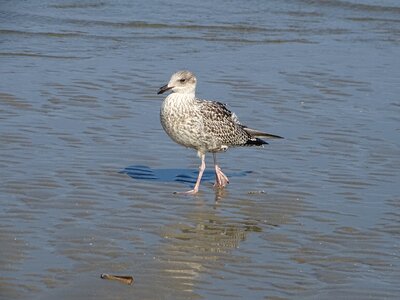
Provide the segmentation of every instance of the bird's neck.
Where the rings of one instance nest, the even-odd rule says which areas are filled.
[[[192,109],[193,105],[192,105],[195,100],[195,94],[193,93],[172,93],[166,97],[162,105],[162,106],[161,110],[165,113],[170,112],[184,112],[189,111]]]
[[[164,100],[171,103],[173,105],[177,105],[182,104],[180,105],[188,104],[194,101],[195,99],[195,95],[194,91],[193,93],[172,93]]]

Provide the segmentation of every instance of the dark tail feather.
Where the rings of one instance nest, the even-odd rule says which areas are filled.
[[[257,137],[274,138],[284,138],[280,136],[267,133],[256,130],[250,128],[244,127],[243,129],[249,134],[252,136]]]
[[[261,139],[257,138],[251,138],[253,139],[249,139],[244,145],[245,146],[261,146],[265,144],[269,144],[268,143]]]

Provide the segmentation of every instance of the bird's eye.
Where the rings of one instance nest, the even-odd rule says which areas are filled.
[[[181,82],[179,83],[183,83],[187,80],[183,78],[183,79],[178,80]]]

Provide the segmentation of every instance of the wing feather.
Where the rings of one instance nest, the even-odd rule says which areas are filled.
[[[203,122],[204,128],[204,132],[209,138],[218,142],[219,144],[229,146],[235,146],[244,145],[252,137],[243,128],[236,115],[229,110],[225,104],[216,101],[198,100],[200,104],[199,107]]]

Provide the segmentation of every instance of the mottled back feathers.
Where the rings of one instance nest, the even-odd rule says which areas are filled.
[[[227,146],[243,146],[253,137],[244,130],[244,126],[240,124],[238,118],[227,108],[225,104],[219,102],[197,99],[196,97],[196,103],[197,103],[204,127],[204,133],[206,138],[215,139],[219,144]]]

